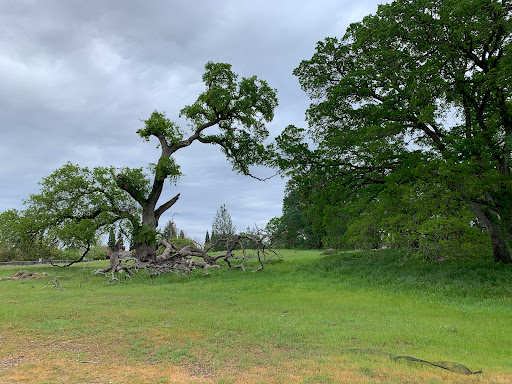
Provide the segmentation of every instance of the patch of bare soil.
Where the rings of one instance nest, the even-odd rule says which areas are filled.
[[[25,271],[19,271],[21,272],[14,273],[12,276],[0,279],[0,281],[15,280],[24,280],[42,278],[40,277],[48,276],[48,274],[44,272],[41,273],[37,273]]]

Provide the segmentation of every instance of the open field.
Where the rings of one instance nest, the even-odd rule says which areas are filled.
[[[257,273],[226,269],[197,271],[189,277],[163,276],[151,280],[135,277],[132,282],[110,283],[104,277],[91,275],[104,261],[62,269],[45,266],[22,267],[30,272],[46,272],[51,277],[58,277],[62,290],[54,289],[47,276],[25,280],[0,281],[0,383],[328,383],[512,383],[512,267],[493,264],[487,261],[429,263],[413,260],[403,263],[404,255],[396,251],[350,252],[322,257],[318,251],[282,251],[283,258]],[[451,361],[463,364],[473,371],[483,370],[482,374],[468,376],[405,360],[391,360],[385,356],[350,353],[346,349],[371,349],[433,361]],[[21,271],[20,267],[2,267],[0,279]]]

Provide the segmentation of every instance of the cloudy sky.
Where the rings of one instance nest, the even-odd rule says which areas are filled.
[[[341,36],[349,24],[377,10],[378,0],[187,0],[87,0],[0,0],[0,212],[13,208],[23,209],[22,200],[38,190],[38,182],[68,161],[83,166],[114,166],[145,167],[159,157],[156,142],[144,143],[135,132],[154,109],[165,112],[172,120],[183,123],[178,117],[181,108],[194,102],[203,87],[201,77],[206,61],[229,62],[240,76],[256,75],[278,90],[279,105],[274,120],[268,127],[273,137],[289,124],[304,126],[304,113],[309,102],[292,73],[301,61],[312,56],[317,41],[329,36]],[[224,203],[238,229],[255,225],[264,226],[270,218],[280,216],[285,181],[277,177],[261,182],[234,173],[219,149],[197,143],[179,152],[177,158],[185,175],[176,186],[167,184],[162,202],[181,191],[181,198],[161,220],[162,227],[171,217],[188,235],[202,240],[218,208]],[[273,170],[258,169],[254,172],[261,178],[272,174]]]

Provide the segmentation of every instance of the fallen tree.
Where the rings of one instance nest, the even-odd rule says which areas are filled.
[[[259,265],[253,272],[263,270],[265,262],[279,255],[266,245],[267,241],[266,234],[259,234],[255,237],[244,234],[240,234],[228,240],[218,239],[228,244],[225,251],[217,255],[207,253],[216,246],[211,244],[206,250],[198,246],[187,244],[179,248],[165,239],[161,239],[161,244],[164,249],[163,253],[154,260],[142,261],[136,257],[136,252],[119,250],[111,253],[109,267],[96,270],[94,274],[101,274],[113,281],[119,281],[118,275],[125,272],[125,278],[130,278],[141,270],[147,270],[150,277],[172,272],[177,275],[187,275],[197,268],[221,268],[220,262],[224,262],[228,268],[246,270],[246,262],[250,259],[257,259]],[[242,240],[249,240],[256,245],[256,249],[248,250],[244,248]]]

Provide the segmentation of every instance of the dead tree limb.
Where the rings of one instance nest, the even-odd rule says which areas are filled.
[[[206,250],[193,244],[189,244],[179,247],[164,239],[160,242],[164,249],[163,253],[154,260],[143,262],[134,257],[134,253],[130,251],[119,251],[111,254],[109,267],[94,271],[95,274],[101,274],[113,281],[119,281],[119,274],[125,273],[125,278],[131,279],[134,273],[140,275],[138,270],[146,270],[150,277],[170,273],[178,275],[187,275],[197,268],[220,268],[223,261],[231,269],[241,269],[246,272],[246,262],[251,259],[257,259],[259,266],[253,272],[264,270],[264,262],[279,255],[268,247],[266,243],[267,238],[265,234],[250,235],[240,234],[233,237],[217,240],[226,243],[226,249],[221,254],[215,255],[208,253],[215,245],[210,246]],[[244,247],[243,240],[248,240],[255,245],[255,250],[249,250]]]
[[[43,289],[45,288],[52,283],[54,284],[54,288],[58,290],[63,290],[63,289],[58,281],[59,278],[62,278],[62,276],[58,276],[54,278],[51,278],[45,286],[39,289]]]
[[[68,267],[76,263],[83,261],[85,257],[90,250],[91,246],[91,245],[88,241],[87,246],[87,247],[85,251],[82,255],[78,260],[71,261],[71,262],[65,265],[61,266],[53,263],[53,262],[50,258],[50,264],[55,267],[62,268]]]

